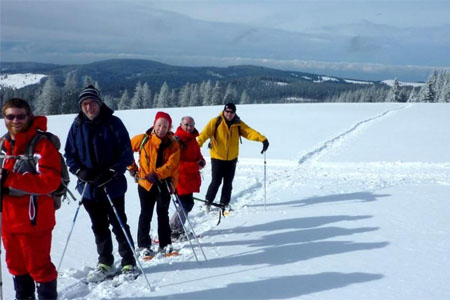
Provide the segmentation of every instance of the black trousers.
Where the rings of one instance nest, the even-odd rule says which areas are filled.
[[[150,247],[151,245],[150,231],[152,218],[155,205],[156,203],[156,209],[158,221],[158,235],[160,248],[163,248],[169,244],[171,244],[171,232],[169,224],[169,217],[170,195],[166,186],[162,184],[158,187],[155,183],[149,191],[145,190],[142,186],[138,186],[138,191],[141,207],[141,211],[139,219],[138,230],[137,237],[138,235],[138,247]]]
[[[235,174],[237,159],[231,161],[227,161],[215,159],[212,158],[211,161],[212,175],[212,179],[207,191],[205,199],[210,203],[214,202],[217,192],[223,180],[222,190],[221,194],[220,203],[226,205],[230,204],[232,188],[232,184]]]
[[[122,258],[121,265],[134,265],[136,264],[133,251],[128,242],[113,210],[103,190],[97,190],[97,199],[83,199],[83,204],[90,217],[92,224],[92,229],[94,234],[97,247],[98,258],[98,262],[107,265],[112,265],[114,261],[112,239],[109,225],[112,225],[112,229],[118,243],[119,253]],[[125,212],[125,205],[124,196],[122,196],[111,200],[115,207],[134,249],[133,241],[130,233],[130,229],[127,223],[127,218]]]
[[[170,227],[172,231],[184,232],[183,224],[185,224],[186,218],[188,214],[192,209],[194,205],[193,193],[189,193],[191,194],[179,195],[179,198],[184,209],[184,212],[180,206],[177,210],[173,215],[170,220]],[[186,217],[185,215],[186,212]]]

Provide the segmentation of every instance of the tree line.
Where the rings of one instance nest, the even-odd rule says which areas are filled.
[[[119,110],[153,108],[220,105],[229,102],[244,104],[269,103],[329,102],[450,102],[450,71],[433,71],[425,84],[420,87],[403,86],[395,79],[391,87],[384,84],[348,84],[329,82],[319,84],[309,81],[289,81],[282,78],[257,76],[235,79],[231,81],[219,80],[214,81],[206,80],[195,83],[187,82],[179,88],[171,88],[167,82],[163,83],[158,91],[151,90],[147,82],[138,81],[133,91],[125,89],[119,98],[103,92],[99,83],[90,76],[79,77],[75,72],[69,72],[65,77],[64,82],[60,83],[54,76],[48,76],[39,84],[17,89],[5,88],[0,91],[0,99],[3,101],[12,97],[20,97],[30,100],[34,113],[48,115],[75,113],[79,111],[78,102],[78,95],[85,86],[92,84],[101,91],[104,102],[110,107]]]

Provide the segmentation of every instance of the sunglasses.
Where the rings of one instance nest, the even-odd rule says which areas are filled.
[[[234,114],[235,112],[231,110],[225,110],[226,113]]]
[[[25,120],[27,117],[27,115],[25,114],[16,114],[18,115],[12,114],[9,114],[5,115],[5,118],[10,121],[13,121],[15,119],[21,120]]]
[[[183,125],[187,127],[194,127],[195,125],[196,124],[192,124],[184,123]]]

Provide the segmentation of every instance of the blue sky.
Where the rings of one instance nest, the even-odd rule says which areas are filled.
[[[329,75],[368,79],[384,79],[396,77],[412,80],[424,80],[434,68],[450,68],[450,1],[394,1],[339,1],[335,0],[321,1],[256,1],[244,0],[166,1],[112,0],[108,1],[38,0],[0,0],[1,25],[0,61],[35,61],[65,64],[74,63],[83,63],[112,58],[139,58],[157,60],[165,63],[183,65],[209,65],[224,66],[242,64],[252,64],[283,69],[311,72]]]

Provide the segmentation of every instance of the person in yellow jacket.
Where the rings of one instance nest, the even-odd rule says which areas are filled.
[[[141,134],[134,136],[131,140],[131,144],[133,152],[139,152],[139,166],[134,162],[128,167],[129,173],[138,180],[138,192],[140,200],[141,209],[138,226],[137,240],[139,249],[139,254],[143,257],[155,256],[151,248],[150,227],[154,208],[156,203],[156,208],[158,220],[158,226],[159,250],[164,254],[168,254],[174,250],[171,244],[171,230],[169,224],[170,193],[167,184],[171,187],[176,185],[178,177],[178,169],[180,157],[180,150],[179,145],[171,131],[172,121],[170,115],[164,112],[157,112],[155,117],[154,124],[145,134]]]
[[[263,148],[261,153],[263,153],[268,149],[269,143],[267,138],[243,122],[236,113],[236,106],[232,103],[227,103],[219,116],[210,120],[198,137],[197,141],[200,147],[210,138],[209,146],[210,150],[212,174],[212,179],[205,197],[207,201],[207,210],[209,210],[211,203],[213,203],[219,188],[223,180],[222,192],[221,193],[220,204],[229,209],[232,187],[232,182],[234,178],[239,150],[239,140],[241,136],[249,140],[263,142]]]

